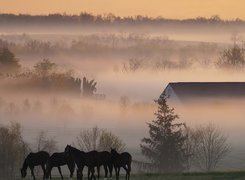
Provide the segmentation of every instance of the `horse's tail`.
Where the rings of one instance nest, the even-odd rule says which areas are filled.
[[[129,158],[128,167],[128,172],[130,173],[131,172],[131,168],[132,158],[130,154]]]
[[[131,161],[128,165],[128,171],[130,175],[131,169]]]
[[[129,158],[130,156],[129,160],[128,167],[129,174],[131,172],[131,168],[132,160],[132,156],[130,154]]]

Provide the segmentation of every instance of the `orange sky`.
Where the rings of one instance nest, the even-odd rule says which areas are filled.
[[[95,14],[111,13],[122,16],[135,15],[139,14],[151,16],[155,17],[160,15],[161,16],[169,18],[178,18],[182,19],[187,18],[200,16],[209,17],[216,14],[225,19],[232,19],[237,18],[245,19],[245,13],[244,9],[245,5],[245,0],[0,0],[0,13],[17,13],[40,14],[54,13],[58,12],[61,13],[65,12],[69,14],[78,14],[83,11],[91,12]]]

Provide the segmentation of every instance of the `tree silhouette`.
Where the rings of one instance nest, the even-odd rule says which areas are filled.
[[[42,61],[37,63],[34,67],[35,70],[38,76],[39,75],[41,77],[46,77],[52,73],[55,69],[57,65],[49,60],[47,59],[43,59]]]
[[[0,72],[3,73],[15,73],[19,71],[20,71],[21,66],[13,53],[7,48],[4,48],[0,49]]]
[[[167,104],[167,96],[163,93],[159,98],[159,99],[155,101],[158,106],[157,112],[155,113],[156,119],[149,123],[148,122],[149,129],[149,133],[150,137],[144,138],[142,140],[141,148],[143,155],[147,157],[151,161],[152,165],[156,167],[159,172],[178,172],[184,170],[184,145],[185,137],[182,131],[183,123],[178,123],[174,122],[178,119],[178,115],[174,114],[174,109],[169,107]]]
[[[79,148],[85,151],[97,150],[100,151],[110,151],[111,148],[113,148],[117,149],[117,151],[121,152],[125,149],[125,145],[123,141],[117,136],[110,131],[103,129],[99,128],[95,126],[96,127],[94,127],[90,129],[85,129],[80,132],[79,136],[77,136],[77,144]]]
[[[220,67],[227,68],[243,68],[245,64],[245,53],[244,49],[239,46],[240,45],[234,44],[234,46],[230,48],[226,49],[222,52],[221,56],[218,61],[217,65]]]
[[[195,148],[193,150],[194,159],[194,163],[196,166],[202,170],[207,171],[207,172],[214,171],[217,166],[226,156],[229,153],[231,148],[227,141],[227,136],[225,136],[219,128],[212,124],[210,124],[206,126],[202,126],[194,130],[193,135]]]

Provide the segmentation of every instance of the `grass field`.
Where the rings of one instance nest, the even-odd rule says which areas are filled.
[[[240,171],[236,172],[220,172],[202,173],[190,173],[172,174],[135,174],[131,176],[131,180],[245,180],[245,171]],[[120,180],[126,179],[125,178],[125,176],[123,175],[122,174]],[[52,178],[55,179],[57,180],[61,178],[56,177],[58,178]],[[113,180],[116,178],[114,176]],[[103,178],[101,178],[99,179],[103,180]],[[66,178],[67,180],[70,178]],[[73,178],[74,180],[77,178]],[[88,179],[86,178],[85,178],[83,179]]]

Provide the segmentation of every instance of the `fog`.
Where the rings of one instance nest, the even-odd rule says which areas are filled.
[[[80,78],[87,77],[97,81],[97,94],[104,94],[107,98],[97,100],[82,97],[82,94],[76,97],[65,94],[51,93],[35,91],[31,92],[18,87],[19,80],[13,79],[1,79],[0,90],[1,94],[0,113],[0,120],[1,124],[7,124],[11,121],[19,122],[23,129],[24,139],[28,142],[33,143],[38,132],[42,130],[47,131],[49,136],[55,138],[58,143],[59,150],[63,151],[65,145],[76,141],[76,137],[82,129],[91,128],[96,126],[110,130],[121,138],[126,144],[127,149],[134,154],[135,159],[143,159],[140,153],[139,143],[142,138],[148,135],[148,128],[146,123],[154,119],[154,113],[157,108],[153,100],[158,98],[169,82],[243,82],[245,78],[244,71],[236,70],[224,70],[216,68],[216,63],[222,50],[232,45],[230,38],[234,30],[227,30],[223,35],[216,31],[207,33],[197,31],[193,33],[191,26],[189,31],[170,33],[170,31],[162,32],[152,32],[147,28],[138,33],[133,32],[119,32],[113,29],[109,32],[73,31],[64,32],[50,31],[46,32],[33,29],[19,32],[15,30],[8,34],[3,31],[0,37],[2,47],[5,43],[14,53],[24,69],[32,69],[34,64],[46,57],[56,63],[60,69],[72,70],[74,76]],[[243,122],[245,116],[243,108],[245,104],[243,99],[223,99],[222,101],[208,102],[204,101],[193,104],[177,103],[170,103],[180,117],[179,121],[184,122],[191,127],[214,123],[226,134],[233,148],[233,152],[221,166],[226,169],[241,169],[244,163],[239,161],[243,157],[240,153],[245,149],[243,142],[245,123]],[[127,97],[127,103],[123,104],[122,97]],[[234,159],[232,163],[227,163],[230,159]],[[30,47],[30,42],[34,42]]]

